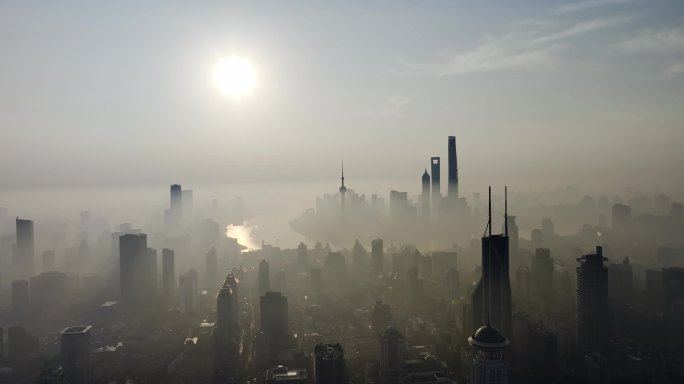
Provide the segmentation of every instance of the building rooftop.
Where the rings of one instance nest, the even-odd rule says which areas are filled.
[[[483,348],[502,348],[508,345],[509,341],[495,328],[487,325],[481,327],[477,330],[473,336],[469,337],[468,341],[472,345],[477,346]]]
[[[75,334],[83,334],[88,332],[92,327],[92,326],[87,325],[89,326],[73,326],[65,328],[62,332],[62,335]]]

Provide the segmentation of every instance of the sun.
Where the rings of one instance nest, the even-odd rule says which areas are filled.
[[[254,67],[247,58],[233,56],[222,59],[213,67],[213,83],[218,88],[221,93],[234,99],[238,99],[250,95],[257,85],[257,75]]]

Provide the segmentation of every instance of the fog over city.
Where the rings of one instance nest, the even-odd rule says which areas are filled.
[[[672,0],[489,1],[398,1],[164,2],[3,2],[0,9],[0,383],[309,383],[313,384],[476,383],[684,383],[684,151],[684,3]]]

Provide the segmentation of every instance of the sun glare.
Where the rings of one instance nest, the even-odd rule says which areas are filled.
[[[257,84],[257,78],[256,71],[248,59],[240,57],[233,56],[228,58],[220,60],[213,68],[213,80],[214,84],[222,94],[238,99],[251,94]]]

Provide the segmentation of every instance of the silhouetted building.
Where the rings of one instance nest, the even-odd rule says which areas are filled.
[[[487,323],[496,328],[504,335],[511,335],[512,304],[511,299],[511,286],[509,272],[509,239],[506,227],[504,235],[491,235],[491,189],[490,191],[489,236],[482,237],[482,276],[478,282],[472,294],[473,314],[473,326]],[[507,222],[505,213],[505,224]],[[485,311],[489,308],[489,312]]]
[[[346,365],[343,350],[340,344],[319,344],[315,346],[314,352],[315,364],[314,362],[315,384],[346,384],[349,382],[347,378]]]
[[[366,251],[360,243],[358,239],[354,243],[352,259],[354,272],[357,278],[365,277],[364,271],[366,255]]]
[[[182,210],[182,205],[183,201],[182,196],[182,186],[179,184],[174,184],[170,186],[170,206],[171,210],[178,211]]]
[[[205,287],[209,295],[213,295],[216,290],[217,281],[218,265],[218,254],[215,248],[212,247],[207,253],[205,257],[206,261],[205,266],[206,266],[205,279]]]
[[[458,256],[456,252],[446,251],[436,251],[431,254],[433,271],[432,276],[435,280],[443,280],[445,277],[448,270],[452,268],[457,269],[457,260]]]
[[[341,185],[339,188],[341,203],[340,208],[341,206],[341,211],[344,213],[346,209],[346,195],[347,189],[344,183],[345,178],[344,177],[344,171],[343,162],[342,164],[341,181]]]
[[[421,179],[421,215],[424,217],[430,217],[430,176],[426,168]]]
[[[577,278],[576,306],[577,336],[577,347],[580,355],[596,351],[600,351],[607,341],[609,328],[608,303],[608,271],[603,262],[607,260],[602,253],[602,247],[596,246],[596,253],[584,255],[576,260],[581,264],[576,268]]]
[[[280,292],[274,292],[268,291],[265,295],[260,297],[260,311],[261,331],[269,335],[272,345],[283,345],[287,338],[289,332],[288,313],[288,306],[287,299],[282,296]]]
[[[393,219],[398,220],[404,219],[408,216],[411,211],[411,209],[408,203],[408,196],[407,192],[402,192],[394,190],[390,190],[390,202],[389,207],[390,211],[390,215]]]
[[[468,340],[469,344],[473,347],[473,355],[470,370],[470,383],[475,384],[504,384],[508,383],[508,366],[504,352],[510,343],[496,328],[486,325],[479,328]]]
[[[262,260],[259,264],[258,269],[258,278],[259,294],[262,295],[269,291],[270,291],[270,276],[269,265],[266,260]]]
[[[147,235],[143,234],[126,234],[119,237],[120,267],[120,276],[121,298],[122,303],[126,305],[139,304],[145,301],[150,294],[144,290],[148,287],[150,276],[146,275],[149,271],[148,260]]]
[[[612,206],[612,228],[617,232],[623,234],[630,228],[631,224],[631,206],[617,203]]]
[[[237,325],[239,325],[240,302],[239,279],[235,273],[230,273],[225,278],[223,286],[231,288],[233,294],[232,298],[234,302],[230,305],[233,310],[233,316]]]
[[[178,297],[179,303],[179,307],[181,314],[186,315],[192,313],[195,309],[197,301],[198,289],[198,279],[197,272],[192,269],[184,274],[179,275]]]
[[[372,317],[372,330],[375,334],[379,334],[385,330],[392,325],[392,317],[391,310],[390,306],[386,304],[381,301],[377,301],[374,307]]]
[[[456,151],[456,140],[455,136],[449,136],[448,141],[448,198],[454,199],[459,197],[458,184],[457,152]]]
[[[30,305],[29,282],[24,280],[13,281],[11,289],[12,301],[12,311],[15,318],[18,321],[22,322],[28,320]]]
[[[379,376],[382,378],[391,378],[398,377],[406,372],[406,342],[403,336],[394,327],[388,327],[385,331],[380,334],[378,338],[378,347],[380,367],[380,372]]]
[[[22,359],[38,351],[39,347],[39,340],[31,334],[22,326],[9,326],[7,330],[8,338],[7,342],[8,350],[8,355],[7,357],[10,362],[18,362]]]
[[[531,261],[531,294],[532,298],[540,300],[545,305],[551,305],[554,297],[554,269],[553,260],[550,256],[550,250],[546,248],[537,248],[535,251],[535,255]]]
[[[684,268],[677,267],[662,268],[663,289],[664,299],[664,317],[666,341],[665,347],[670,351],[681,354],[684,343],[684,329],[681,324],[684,324]]]
[[[438,208],[441,203],[441,198],[440,175],[440,157],[431,157],[431,171],[432,191],[431,208],[433,212],[433,216],[436,216],[436,212]]]
[[[162,267],[163,293],[166,303],[171,303],[174,301],[176,288],[175,263],[175,255],[174,251],[166,248],[162,249]]]
[[[299,271],[302,272],[308,272],[310,267],[309,268],[309,263],[308,250],[306,244],[302,243],[301,241],[297,248],[298,252],[298,261]]]
[[[609,296],[613,301],[618,311],[626,309],[629,305],[633,303],[633,274],[631,265],[628,257],[625,257],[622,263],[618,264],[609,264],[608,269],[608,273],[610,277],[608,281],[608,290]]]
[[[374,277],[383,274],[384,264],[384,255],[383,240],[379,238],[372,240],[371,249],[372,247],[372,273]]]
[[[17,217],[16,220],[16,237],[17,242],[16,255],[16,259],[14,264],[16,268],[16,276],[26,279],[32,276],[34,272],[35,243],[34,236],[34,223],[30,220],[21,219]]]
[[[238,322],[235,316],[235,309],[236,301],[235,294],[229,286],[224,285],[219,291],[217,295],[217,305],[216,326],[217,342],[219,346],[225,347],[234,345]]]
[[[553,382],[556,374],[557,364],[557,339],[556,335],[549,331],[538,327],[532,327],[529,333],[528,360],[532,373],[533,381],[537,383],[546,383]]]
[[[90,334],[91,326],[73,326],[63,330],[61,334],[61,363],[64,371],[66,382],[72,384],[86,384],[91,383],[90,348]]]

